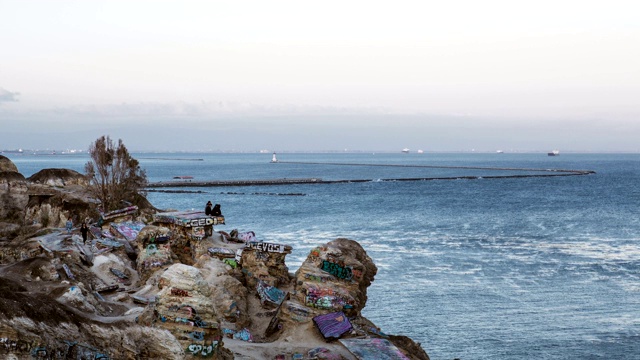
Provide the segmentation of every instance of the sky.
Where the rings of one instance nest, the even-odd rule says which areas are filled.
[[[636,1],[546,0],[354,1],[126,1],[0,0],[0,149],[85,149],[102,134],[123,140],[129,150],[222,151],[332,151],[353,150],[399,151],[403,148],[428,151],[573,151],[640,152],[640,25]]]

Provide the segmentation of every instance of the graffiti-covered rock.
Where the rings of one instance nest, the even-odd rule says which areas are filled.
[[[350,316],[359,315],[367,300],[367,289],[377,272],[377,268],[365,251],[358,243],[352,240],[341,238],[330,242],[325,245],[313,249],[305,261],[295,274],[296,288],[296,301],[311,308],[328,311],[343,311]]]
[[[258,242],[248,242],[242,253],[241,257],[242,271],[245,273],[247,285],[251,288],[256,288],[260,280],[261,281],[271,286],[276,287],[286,284],[290,281],[288,268],[285,262],[286,255],[291,253],[291,246],[276,243]]]
[[[138,248],[137,257],[137,269],[139,276],[139,282],[144,283],[155,272],[163,269],[173,264],[171,249],[171,242],[172,232],[167,228],[149,225],[142,229],[137,235],[136,242]]]
[[[247,310],[248,302],[247,300],[248,292],[247,288],[237,279],[229,274],[229,265],[216,258],[203,259],[194,266],[199,268],[205,280],[213,290],[212,297],[217,319],[220,323],[234,324],[233,327],[240,329],[249,326],[250,322],[249,314]]]
[[[159,291],[155,298],[155,302],[147,307],[141,317],[146,324],[169,330],[185,349],[185,353],[195,356],[225,358],[228,354],[227,350],[223,348],[223,340],[221,335],[220,326],[216,316],[212,288],[202,275],[201,271],[195,267],[183,264],[173,264],[160,277],[158,284]]]

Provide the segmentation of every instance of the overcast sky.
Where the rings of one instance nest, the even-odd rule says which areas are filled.
[[[364,150],[397,151],[405,147],[435,151],[481,150],[546,151],[556,148],[571,151],[640,151],[640,5],[635,1],[546,0],[354,1],[138,1],[0,1],[0,149],[25,148],[85,148],[102,133],[121,139],[132,150]]]

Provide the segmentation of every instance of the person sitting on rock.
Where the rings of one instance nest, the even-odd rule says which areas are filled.
[[[211,213],[212,216],[222,216],[221,209],[221,208],[220,204],[215,204],[215,205],[212,210]]]
[[[212,205],[211,201],[208,201],[205,208],[205,215],[212,215]]]

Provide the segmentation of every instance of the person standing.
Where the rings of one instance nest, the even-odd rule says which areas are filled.
[[[86,244],[87,238],[89,229],[88,228],[86,224],[86,223],[83,222],[80,229],[83,241],[83,244],[87,245]]]
[[[66,223],[66,229],[69,234],[70,234],[72,230],[73,224],[71,219],[68,219]]]

